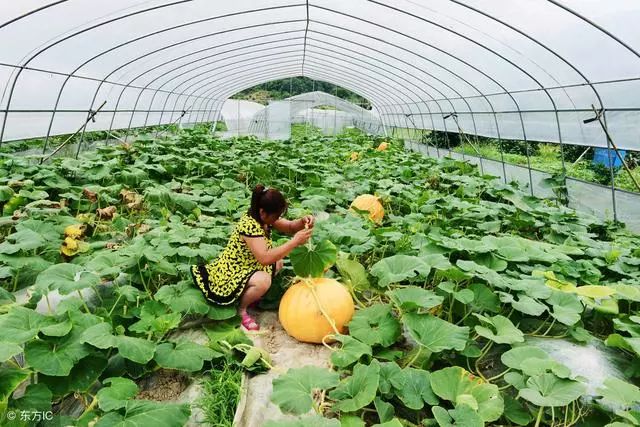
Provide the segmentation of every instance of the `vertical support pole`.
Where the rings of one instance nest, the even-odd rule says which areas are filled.
[[[334,138],[336,137],[337,133],[337,93],[338,93],[337,89],[337,85],[334,84],[334,133],[333,131]]]
[[[531,196],[534,196],[534,190],[533,185],[532,172],[530,160],[530,146],[529,142],[526,137],[526,135],[524,135],[524,141],[526,145],[526,149],[527,165],[529,178],[530,190]]]
[[[507,182],[506,171],[506,167],[504,157],[503,143],[502,139],[498,139],[499,144],[501,161],[503,174],[503,180],[506,185]]]

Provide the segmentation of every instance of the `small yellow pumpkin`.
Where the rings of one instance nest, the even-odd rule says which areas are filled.
[[[368,194],[364,194],[357,197],[351,204],[351,208],[355,208],[359,210],[368,211],[369,213],[369,218],[374,222],[380,224],[384,216],[384,209],[377,196]]]
[[[359,153],[357,152],[352,152],[350,156],[350,161],[355,162],[353,161],[357,161],[359,157]]]
[[[74,239],[78,239],[82,237],[84,234],[86,230],[86,225],[84,224],[75,224],[65,227],[64,231],[65,237],[70,237]]]
[[[302,342],[313,343],[322,343],[323,339],[328,335],[345,332],[345,326],[353,316],[355,309],[352,297],[346,288],[336,280],[328,278],[304,278],[290,287],[282,297],[279,308],[279,320],[283,327],[290,336]],[[332,342],[333,340],[329,338],[324,342]]]
[[[385,151],[388,147],[388,143],[385,141],[381,142],[383,143],[378,144],[380,145],[375,149],[378,151]]]

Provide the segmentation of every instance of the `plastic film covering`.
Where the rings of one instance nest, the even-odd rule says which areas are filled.
[[[228,130],[222,134],[225,137],[248,135],[250,126],[254,116],[265,108],[264,105],[254,102],[243,100],[235,100],[229,99],[224,102],[219,119],[225,122],[227,129]]]
[[[238,91],[266,81],[302,75],[340,85],[372,101],[386,126],[451,131],[453,126],[443,118],[454,111],[464,132],[492,137],[568,143],[600,147],[608,146],[598,122],[583,123],[594,114],[592,108],[605,110],[603,118],[619,148],[640,150],[640,30],[640,4],[635,0],[545,0],[433,0],[428,2],[413,0],[279,0],[216,2],[205,0],[121,0],[110,2],[83,0],[25,0],[0,4],[0,141],[72,132],[82,125],[90,111],[105,105],[87,130],[137,127],[181,120],[187,123],[212,121],[219,116],[225,100]]]
[[[284,115],[285,111],[280,102],[273,102],[263,110],[256,113],[251,122],[249,133],[263,137],[270,134],[278,135],[280,139],[287,139],[291,134],[284,131],[285,127],[290,129],[291,123],[308,123],[321,129],[325,135],[335,135],[348,126],[356,127],[368,133],[377,133],[382,126],[378,114],[335,96],[321,91],[315,91],[286,98],[285,102],[290,105],[288,115]],[[313,108],[323,106],[333,108],[330,110]],[[282,128],[277,134],[272,131],[275,127]]]
[[[449,157],[454,159],[467,161],[478,166],[482,173],[495,176],[504,181],[508,182],[515,181],[524,187],[528,187],[532,195],[537,197],[550,198],[555,196],[547,186],[542,185],[543,179],[551,177],[552,174],[520,166],[475,156],[464,155],[413,141],[405,140],[405,148],[433,158]],[[602,220],[614,220],[612,188],[571,178],[566,178],[566,184],[568,195],[569,207],[594,216]],[[615,202],[617,219],[625,224],[627,228],[635,232],[640,232],[640,194],[615,189]]]

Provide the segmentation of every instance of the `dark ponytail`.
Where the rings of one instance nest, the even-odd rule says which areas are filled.
[[[283,215],[287,209],[287,202],[282,194],[277,189],[268,189],[259,183],[253,190],[251,200],[251,205],[248,212],[251,216],[259,222],[262,223],[260,216],[260,209],[263,209],[268,214],[276,214],[279,216]]]

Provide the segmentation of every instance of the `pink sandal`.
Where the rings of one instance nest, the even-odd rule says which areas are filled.
[[[242,318],[241,325],[246,329],[249,331],[256,331],[260,329],[260,328],[257,322],[250,316],[246,313],[245,312],[242,316]]]

